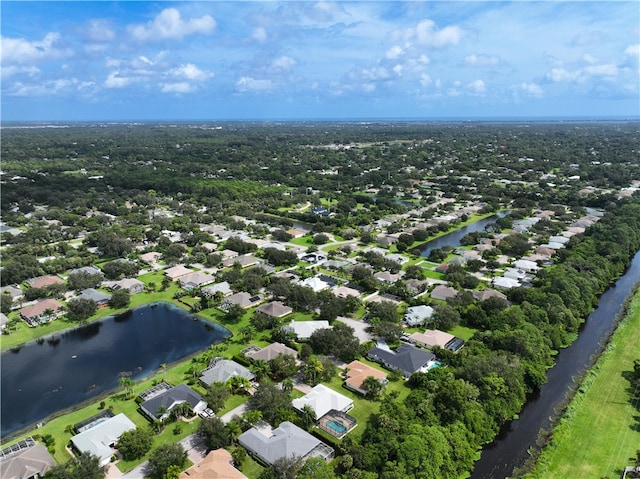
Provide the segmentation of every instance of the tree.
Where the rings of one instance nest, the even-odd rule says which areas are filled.
[[[374,400],[379,398],[384,390],[384,384],[373,376],[369,376],[364,380],[363,384],[367,392],[367,396]]]
[[[85,321],[95,313],[97,309],[97,305],[96,302],[90,299],[80,298],[76,298],[71,300],[67,302],[67,315],[71,320],[80,321]]]
[[[46,479],[104,479],[106,472],[106,466],[100,466],[100,459],[96,456],[86,452],[83,452],[61,465],[56,465],[45,474]]]
[[[326,234],[320,233],[314,235],[312,240],[315,245],[321,245],[326,243],[329,241],[329,237]]]
[[[96,288],[103,282],[104,276],[100,273],[93,274],[86,271],[79,271],[69,275],[68,280],[68,285],[70,289],[75,290],[83,290],[89,288]]]
[[[336,479],[336,476],[330,464],[321,458],[311,457],[304,464],[295,477],[298,479]]]
[[[290,395],[277,387],[272,383],[268,382],[262,382],[247,403],[249,409],[255,411],[260,411],[264,420],[269,423],[275,426],[278,420],[281,415],[281,411],[289,411],[293,412]]]
[[[224,404],[226,400],[230,395],[228,388],[226,388],[224,384],[220,383],[213,383],[208,387],[204,396],[204,399],[207,403],[209,408],[216,412],[224,407]]]
[[[0,312],[7,314],[11,311],[11,307],[13,302],[11,295],[7,294],[0,294]]]
[[[127,376],[124,376],[120,378],[119,382],[120,386],[122,386],[124,391],[125,397],[129,397],[133,392],[133,387],[135,383],[131,378]]]
[[[240,305],[234,302],[229,308],[226,315],[227,320],[234,323],[239,321],[245,313],[244,308]]]
[[[226,384],[230,391],[234,394],[249,394],[249,390],[251,386],[251,382],[246,377],[235,375],[228,379]]]
[[[276,473],[276,477],[279,479],[295,479],[298,472],[302,465],[302,459],[297,456],[293,455],[291,456],[284,456],[276,460],[272,465],[273,469]]]
[[[278,356],[269,360],[268,363],[273,379],[279,381],[292,376],[298,371],[298,366],[295,358],[292,355],[278,354]]]
[[[197,434],[203,439],[208,449],[215,449],[227,447],[231,445],[231,435],[223,421],[219,418],[214,416],[205,418],[202,420],[198,428]]]
[[[126,431],[121,435],[117,443],[116,447],[126,461],[131,461],[143,457],[152,447],[154,436],[153,431],[147,427]]]
[[[112,296],[109,300],[109,306],[116,309],[128,307],[130,303],[130,294],[129,290],[125,289],[124,287],[113,292]]]
[[[311,428],[315,422],[316,418],[316,412],[312,406],[306,403],[303,407],[301,412],[302,416],[302,420],[304,425],[307,430]]]
[[[177,466],[182,470],[186,464],[187,458],[187,453],[179,442],[174,444],[164,444],[159,446],[151,455],[148,462],[149,469],[153,478],[158,479],[162,479],[168,471],[171,466]]]
[[[303,368],[303,373],[305,381],[313,385],[318,384],[318,377],[323,371],[324,367],[321,361],[316,357],[312,355],[307,361]]]

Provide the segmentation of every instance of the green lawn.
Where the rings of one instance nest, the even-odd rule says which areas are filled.
[[[527,479],[552,478],[556,479],[591,478],[618,478],[625,466],[633,464],[632,460],[640,446],[640,422],[638,415],[640,400],[636,397],[635,402],[631,400],[632,387],[629,378],[633,368],[633,361],[640,358],[640,293],[636,293],[628,317],[619,327],[606,351],[589,373],[553,434],[552,441],[545,449],[533,473],[527,475]]]

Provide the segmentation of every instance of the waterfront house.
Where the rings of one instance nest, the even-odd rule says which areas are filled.
[[[20,309],[19,313],[21,318],[31,326],[36,326],[41,323],[45,323],[54,319],[63,313],[63,305],[54,299],[50,298],[46,298],[37,302],[34,304]]]
[[[197,414],[205,410],[207,405],[203,398],[196,392],[184,384],[179,384],[148,399],[140,404],[140,409],[151,421],[162,420],[168,417],[173,409],[179,405],[184,403],[188,404],[190,410]]]
[[[92,427],[72,437],[71,442],[77,451],[89,453],[99,458],[101,466],[108,464],[115,452],[114,448],[121,435],[126,431],[132,430],[136,429],[136,425],[123,413],[117,415],[96,424]]]
[[[25,439],[5,448],[0,451],[0,479],[37,479],[45,477],[46,472],[56,465],[55,461],[49,453],[44,445],[37,443],[30,437]]]
[[[202,371],[200,377],[200,381],[207,387],[214,383],[225,383],[231,378],[235,376],[243,377],[251,381],[255,378],[255,374],[251,372],[248,368],[239,364],[232,360],[227,360],[220,357],[212,359],[212,360],[207,368]]]

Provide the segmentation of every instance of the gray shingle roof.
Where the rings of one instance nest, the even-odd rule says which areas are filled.
[[[244,377],[250,380],[254,379],[255,375],[247,368],[231,360],[222,359],[218,361],[213,365],[202,372],[200,379],[205,385],[210,385],[216,382],[224,383],[233,376],[239,376]]]
[[[154,419],[158,419],[158,411],[162,408],[170,409],[173,404],[187,402],[193,410],[199,403],[205,400],[196,392],[184,384],[179,384],[171,389],[141,403],[140,407],[145,413]]]
[[[409,376],[423,367],[429,362],[435,360],[435,355],[408,344],[402,344],[395,352],[378,347],[371,349],[367,354],[369,358],[375,361],[381,362],[392,368],[400,369],[405,376]]]
[[[324,443],[302,429],[287,421],[279,424],[279,427],[271,431],[271,433],[258,431],[257,429],[253,428],[247,431],[238,437],[239,443],[249,451],[253,453],[270,465],[280,458],[295,456],[303,458],[314,455],[314,451],[318,450],[320,446],[326,446],[319,449],[330,450]]]

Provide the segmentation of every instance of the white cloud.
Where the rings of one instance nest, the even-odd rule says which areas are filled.
[[[214,76],[213,73],[207,72],[202,70],[195,65],[188,63],[189,64],[182,65],[170,71],[170,74],[176,77],[184,78],[188,80],[197,82],[201,82],[205,81]]]
[[[0,52],[3,68],[7,65],[16,64],[31,64],[38,61],[50,59],[70,54],[68,52],[54,48],[54,44],[59,41],[60,35],[55,32],[50,32],[41,40],[30,42],[22,38],[13,38],[1,37],[0,46]]]
[[[277,69],[284,70],[288,70],[295,66],[297,62],[292,58],[288,56],[282,56],[272,61],[272,67]]]
[[[474,81],[467,84],[467,88],[471,93],[476,95],[480,95],[484,94],[486,90],[486,86],[484,81],[480,79]]]
[[[533,83],[529,83],[523,82],[520,86],[520,90],[529,95],[536,98],[539,98],[543,96],[543,91],[541,87],[537,84]]]
[[[9,65],[0,69],[0,77],[3,79],[7,79],[10,77],[21,74],[25,74],[30,77],[34,77],[41,73],[40,69],[34,66],[21,66]]]
[[[179,11],[174,8],[166,8],[151,21],[144,25],[133,25],[129,26],[129,30],[133,37],[140,41],[151,41],[171,39],[178,40],[193,34],[210,34],[216,29],[216,22],[210,15],[205,15],[200,18],[194,18],[186,20],[182,19]]]
[[[386,58],[389,59],[396,59],[400,57],[404,53],[404,49],[401,47],[396,45],[392,47],[386,52]]]
[[[640,44],[632,44],[627,47],[624,51],[625,55],[635,57],[640,60]]]
[[[583,69],[588,76],[609,77],[614,77],[618,75],[618,67],[613,64],[602,64],[600,65],[591,65]]]
[[[176,93],[180,94],[185,93],[189,93],[193,92],[197,90],[197,86],[193,85],[188,82],[176,82],[174,83],[163,83],[161,89],[163,93]]]
[[[257,79],[246,76],[242,76],[236,83],[236,88],[240,91],[244,92],[249,91],[270,91],[273,87],[273,82],[268,79]]]
[[[104,20],[96,19],[90,21],[87,27],[87,37],[91,42],[98,43],[105,43],[113,41],[116,37],[115,33],[111,29],[108,22]]]
[[[267,33],[265,28],[263,27],[258,27],[253,30],[252,34],[252,38],[260,43],[264,43],[267,39]]]
[[[464,30],[457,26],[448,26],[439,30],[436,27],[435,22],[429,19],[424,19],[415,28],[408,31],[409,40],[415,40],[419,45],[438,47],[443,47],[451,45],[457,45],[465,34]]]
[[[427,87],[431,85],[432,84],[432,80],[430,76],[429,75],[425,73],[420,76],[420,83],[423,87]]]
[[[485,67],[497,65],[500,61],[499,57],[495,56],[491,56],[483,54],[472,54],[464,57],[464,64],[469,66],[480,67]]]
[[[548,79],[554,82],[569,82],[577,80],[579,77],[579,72],[575,71],[571,72],[563,68],[553,68],[547,75],[547,79]]]
[[[123,88],[128,86],[133,83],[135,79],[131,77],[121,76],[119,71],[114,72],[110,72],[108,76],[104,83],[105,88],[113,89],[116,88]]]

